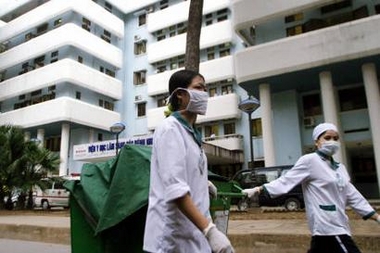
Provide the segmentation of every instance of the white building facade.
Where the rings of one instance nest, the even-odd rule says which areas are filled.
[[[110,133],[110,126],[121,121],[127,127],[120,135],[119,146],[125,143],[152,144],[151,136],[155,128],[164,118],[165,100],[168,96],[168,80],[170,75],[184,66],[184,60],[188,12],[190,1],[176,0],[152,1],[109,1],[71,0],[31,1],[25,0],[12,3],[2,3],[0,14],[0,78],[0,124],[13,124],[23,127],[27,138],[38,139],[46,148],[59,153],[61,158],[60,175],[80,172],[83,163],[100,161],[112,157],[115,149],[115,136]],[[253,113],[255,138],[249,138],[248,119],[238,108],[239,102],[247,97],[247,92],[236,83],[234,54],[246,46],[234,32],[232,22],[234,14],[231,10],[231,0],[205,0],[203,11],[203,21],[200,44],[201,54],[200,72],[205,76],[210,96],[207,114],[198,118],[197,125],[208,145],[207,149],[211,168],[220,173],[231,176],[238,170],[248,166],[249,142],[253,140],[256,165],[264,162],[260,122],[260,109]]]
[[[257,0],[237,0],[231,5],[234,16],[233,25],[236,33],[251,45],[235,54],[235,71],[237,82],[248,92],[257,96],[261,102],[261,106],[265,165],[292,164],[303,154],[314,151],[311,136],[312,128],[320,122],[331,122],[338,126],[341,133],[341,151],[336,158],[347,165],[354,185],[368,198],[379,198],[380,166],[380,132],[377,128],[380,124],[379,59],[380,49],[378,28],[380,24],[380,1],[332,1],[310,0],[289,1]],[[256,39],[249,41],[245,39],[247,34],[254,34]]]

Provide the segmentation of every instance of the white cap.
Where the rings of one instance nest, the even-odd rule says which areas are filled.
[[[338,132],[337,128],[334,124],[330,123],[321,123],[314,128],[312,137],[315,142],[321,134],[328,130],[332,130],[336,132]]]

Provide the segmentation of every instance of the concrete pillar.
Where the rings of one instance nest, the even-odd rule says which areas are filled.
[[[24,132],[24,139],[25,141],[29,141],[31,138],[31,133],[29,131],[25,131],[27,132]]]
[[[343,131],[340,122],[337,104],[336,93],[333,83],[331,73],[328,71],[324,71],[319,74],[320,79],[321,95],[324,120],[326,122],[332,123],[336,125],[340,134],[340,139],[341,147],[338,152],[335,156],[338,161],[346,165],[348,170],[350,171],[347,161],[345,144],[343,136]]]
[[[40,147],[44,147],[44,142],[45,130],[43,129],[38,129],[37,132],[37,139],[40,141],[39,144]]]
[[[64,123],[62,124],[61,133],[60,153],[60,161],[59,176],[67,175],[68,173],[68,162],[69,146],[70,126],[68,123]]]
[[[369,63],[362,66],[362,71],[365,90],[368,108],[373,145],[375,161],[376,165],[377,178],[379,189],[380,193],[380,131],[377,129],[380,125],[380,95],[379,84],[376,72],[376,67],[374,63]]]
[[[273,126],[273,117],[272,112],[270,88],[269,84],[260,84],[259,89],[260,101],[260,105],[262,114],[261,119],[262,123],[263,139],[263,146],[264,152],[265,166],[275,166],[276,164],[275,160],[274,143],[273,138],[274,134],[272,124]]]
[[[92,129],[89,129],[89,143],[91,143],[95,142],[95,138],[93,137],[95,137],[95,133],[94,129],[90,128]]]

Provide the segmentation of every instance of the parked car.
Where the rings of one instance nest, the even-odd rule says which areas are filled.
[[[292,165],[283,165],[285,166],[262,167],[256,168],[253,170],[251,169],[238,171],[233,177],[232,180],[238,182],[242,189],[252,188],[256,186],[259,186],[272,181],[278,178],[283,175],[292,168]],[[303,196],[302,189],[301,185],[296,185],[289,193],[283,195],[276,198],[272,198],[266,194],[262,194],[258,197],[257,202],[259,206],[283,206],[289,210],[296,210],[304,207],[304,201]],[[247,198],[242,200],[237,203],[239,210],[244,210],[251,204],[250,200]]]
[[[54,178],[49,178],[43,179],[46,183],[47,187],[44,191],[39,187],[35,186],[34,199],[35,207],[41,207],[44,209],[48,209],[52,207],[60,207],[69,208],[69,192],[63,187],[63,183],[66,181],[62,178],[56,177]]]

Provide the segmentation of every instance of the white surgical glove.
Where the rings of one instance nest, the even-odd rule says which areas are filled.
[[[217,189],[215,185],[210,181],[208,181],[208,186],[209,194],[211,198],[216,199],[217,197]]]
[[[217,229],[215,225],[211,222],[210,222],[207,227],[203,230],[203,232],[207,239],[209,243],[213,253],[233,253],[235,252],[227,236]]]
[[[249,198],[253,198],[254,196],[258,196],[261,192],[262,187],[260,186],[252,188],[242,190],[242,194],[248,195],[246,196]]]

